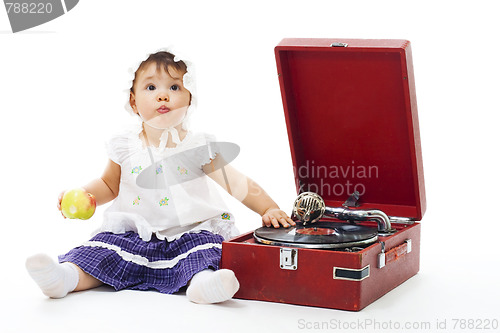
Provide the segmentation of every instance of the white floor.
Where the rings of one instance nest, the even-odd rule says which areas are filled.
[[[453,331],[454,325],[461,325],[455,320],[485,320],[498,319],[498,284],[493,291],[493,285],[478,284],[473,286],[458,286],[442,276],[423,272],[358,313],[264,302],[240,300],[232,300],[216,305],[197,305],[189,302],[184,294],[166,295],[153,292],[115,291],[105,286],[89,291],[71,294],[63,299],[56,300],[45,298],[33,284],[29,284],[25,276],[20,276],[19,280],[28,283],[25,288],[13,287],[3,292],[1,304],[1,332],[131,332],[151,330],[184,329],[188,332],[202,331],[239,332],[292,332],[325,330],[352,331],[379,331],[386,328],[404,328],[407,324],[418,331],[434,331],[446,321],[446,331]]]
[[[353,312],[238,299],[215,305],[198,305],[189,302],[184,294],[166,295],[154,292],[123,291],[117,292],[108,287],[70,294],[64,299],[48,299],[40,292],[24,270],[23,258],[7,257],[7,268],[1,271],[0,332],[132,332],[154,330],[182,329],[187,332],[206,331],[235,332],[296,332],[313,331],[372,332],[409,327],[413,331],[469,331],[467,325],[478,327],[498,327],[500,300],[497,260],[494,253],[486,246],[483,252],[475,241],[469,245],[445,241],[434,234],[446,232],[439,225],[439,220],[430,215],[423,228],[422,261],[420,273],[359,312]],[[457,231],[449,232],[450,238],[462,234],[459,227]]]

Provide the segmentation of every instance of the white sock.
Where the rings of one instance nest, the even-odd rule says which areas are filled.
[[[206,304],[223,302],[232,298],[239,288],[239,283],[233,271],[227,269],[223,269],[215,271],[208,269],[206,269],[194,275],[188,288],[186,294],[189,300],[195,303]]]
[[[78,270],[74,264],[67,262],[60,264],[56,263],[48,256],[44,254],[39,254],[29,257],[26,261],[26,267],[30,275],[38,285],[46,296],[53,298],[62,298],[75,289],[78,284],[79,280]]]

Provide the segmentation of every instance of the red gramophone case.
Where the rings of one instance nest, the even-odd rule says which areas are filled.
[[[283,39],[275,49],[279,79],[297,188],[297,192],[312,191],[318,193],[329,207],[340,207],[354,191],[359,191],[361,206],[352,209],[378,209],[390,216],[394,233],[378,237],[376,241],[367,246],[329,249],[318,249],[260,244],[250,232],[223,243],[221,266],[233,270],[240,282],[240,289],[234,297],[241,298],[358,311],[416,274],[419,269],[420,235],[420,222],[425,210],[425,194],[415,91],[410,42],[405,40]],[[367,221],[360,224],[377,228],[376,222]],[[330,220],[334,224],[350,222]]]

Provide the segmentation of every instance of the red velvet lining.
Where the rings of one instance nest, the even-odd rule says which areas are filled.
[[[289,137],[298,188],[315,191],[323,197],[327,203],[342,202],[355,190],[362,192],[362,201],[374,208],[384,206],[387,214],[419,218],[419,201],[415,187],[418,182],[415,161],[415,146],[409,98],[408,78],[405,55],[401,48],[296,48],[276,47],[279,73]]]

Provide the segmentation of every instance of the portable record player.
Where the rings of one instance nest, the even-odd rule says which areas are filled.
[[[298,196],[293,207],[297,226],[289,228],[261,228],[223,242],[221,266],[234,271],[241,284],[235,298],[269,301],[358,311],[417,273],[419,269],[420,221],[425,210],[425,193],[410,42],[401,40],[284,39],[275,49],[278,72]]]

